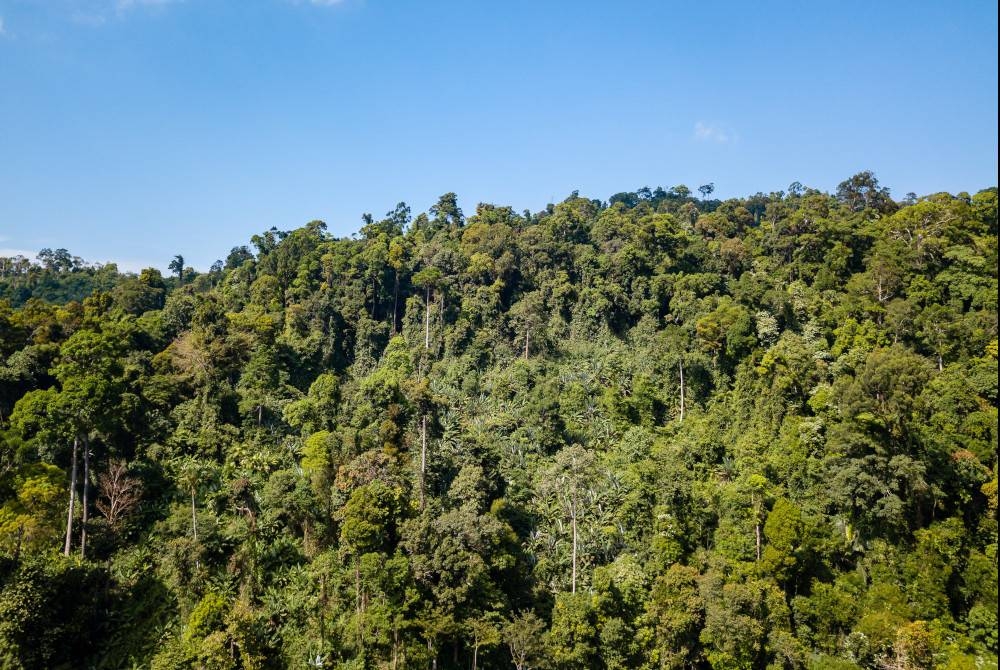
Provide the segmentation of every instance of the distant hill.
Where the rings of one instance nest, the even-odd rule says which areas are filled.
[[[258,234],[207,273],[196,274],[175,257],[176,277],[89,266],[61,250],[28,261],[0,259],[0,642],[0,666],[15,668],[678,668],[758,669],[974,668],[997,667],[997,190],[896,199],[867,171],[844,181],[833,195],[793,184],[786,191],[715,201],[712,186],[636,189],[600,201],[575,194],[534,214],[483,203],[467,216],[451,192],[415,218],[404,203],[380,219],[367,215],[358,236],[335,239],[321,222]]]

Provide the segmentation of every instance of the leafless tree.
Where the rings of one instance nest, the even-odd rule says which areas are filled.
[[[116,460],[111,463],[108,469],[99,479],[99,487],[100,495],[96,505],[98,509],[107,520],[110,527],[116,530],[127,516],[133,512],[140,502],[142,495],[142,485],[139,479],[128,474],[128,466],[123,460]]]

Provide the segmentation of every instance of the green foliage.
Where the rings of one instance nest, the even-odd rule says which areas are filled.
[[[590,605],[590,597],[586,594],[575,594],[563,593],[556,597],[548,640],[549,656],[554,666],[561,669],[593,667],[597,658],[597,649],[596,630],[593,611]]]
[[[93,657],[100,648],[107,630],[106,610],[112,605],[109,592],[108,575],[100,567],[74,564],[72,560],[38,553],[5,576],[0,594],[0,656],[6,667],[35,668],[69,668],[78,666],[79,659]]]
[[[358,236],[335,239],[318,220],[290,232],[266,230],[203,276],[174,257],[169,278],[150,268],[136,276],[85,264],[63,250],[46,250],[37,263],[0,258],[0,668],[597,668],[979,668],[997,665],[997,190],[896,201],[867,171],[842,182],[833,196],[794,183],[786,192],[719,201],[681,186],[614,194],[607,203],[573,195],[534,214],[483,203],[467,218],[452,192],[415,218],[403,203],[380,219],[367,215]],[[109,511],[124,500],[107,475],[118,462],[142,485],[122,524]]]

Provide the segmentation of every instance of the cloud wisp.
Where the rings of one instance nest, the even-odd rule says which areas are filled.
[[[696,141],[719,144],[727,144],[735,141],[739,138],[732,130],[723,124],[699,120],[694,124],[693,136]]]

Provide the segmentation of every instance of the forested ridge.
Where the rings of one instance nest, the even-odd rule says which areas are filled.
[[[971,669],[997,667],[997,190],[893,199],[871,173],[859,173],[830,194],[793,184],[787,191],[721,201],[681,186],[615,194],[605,202],[573,195],[536,213],[482,203],[467,217],[451,193],[415,217],[404,203],[382,218],[365,215],[359,234],[335,239],[318,220],[287,233],[271,228],[202,274],[175,257],[168,277],[151,268],[135,275],[84,263],[60,249],[38,259],[0,259],[0,668],[460,668]]]

